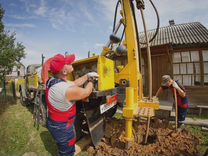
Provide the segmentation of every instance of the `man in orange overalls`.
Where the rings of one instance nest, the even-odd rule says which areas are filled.
[[[177,98],[178,114],[178,124],[179,128],[181,126],[183,121],[185,120],[187,113],[187,111],[189,107],[189,103],[188,98],[186,94],[185,88],[176,80],[176,81],[172,79],[171,78],[169,75],[166,75],[162,76],[162,81],[161,86],[158,90],[155,96],[157,97],[164,91],[162,90],[169,89],[172,91],[173,95],[174,98],[174,89],[176,89]]]
[[[90,80],[87,84],[85,88],[78,87],[83,85],[87,80],[92,79],[92,77],[98,77],[98,74],[94,72],[91,72],[83,76],[72,82],[67,80],[68,75],[73,71],[73,66],[71,65],[75,59],[75,55],[68,55],[64,56],[60,54],[54,56],[50,62],[50,70],[53,74],[53,77],[48,80],[46,86],[46,101],[48,109],[48,116],[47,127],[50,132],[55,140],[58,146],[60,156],[69,156],[74,155],[75,150],[76,134],[74,124],[75,119],[76,115],[76,108],[75,101],[79,100],[84,99],[90,95],[93,89],[93,84]]]

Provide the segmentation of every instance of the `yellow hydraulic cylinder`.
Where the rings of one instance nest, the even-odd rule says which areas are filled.
[[[127,87],[126,90],[126,107],[129,108],[133,108],[134,106],[134,88],[132,87]]]
[[[127,87],[126,90],[126,106],[123,110],[123,115],[126,121],[125,138],[128,141],[133,141],[132,130],[132,124],[134,115],[133,111],[134,105],[134,88],[132,87]]]
[[[134,120],[130,119],[126,119],[126,124],[125,122],[126,125],[125,130],[126,128],[125,133],[125,137],[126,141],[132,141],[133,140],[132,133],[132,121]]]

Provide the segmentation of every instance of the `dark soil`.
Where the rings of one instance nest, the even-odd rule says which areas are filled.
[[[197,155],[198,153],[197,147],[200,143],[199,139],[194,136],[188,131],[185,129],[180,129],[176,131],[173,126],[166,121],[157,120],[151,121],[150,129],[147,144],[144,144],[144,140],[146,131],[146,123],[144,122],[134,121],[133,128],[134,142],[132,142],[130,148],[128,149],[125,148],[125,121],[123,120],[112,119],[107,122],[106,128],[106,132],[105,136],[97,147],[95,148],[91,146],[87,150],[90,155],[102,155],[100,156],[107,155],[117,156],[132,155],[165,155],[169,156],[182,155]]]

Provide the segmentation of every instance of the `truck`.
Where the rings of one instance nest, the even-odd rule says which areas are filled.
[[[141,56],[139,36],[136,19],[135,7],[137,7],[141,12],[143,18],[144,3],[140,0],[118,0],[115,9],[114,21],[112,34],[109,36],[109,40],[103,48],[101,55],[89,57],[85,59],[79,60],[73,63],[74,70],[68,79],[72,81],[85,74],[93,71],[98,73],[99,75],[98,81],[94,84],[95,88],[88,101],[76,101],[77,111],[75,125],[78,140],[88,133],[91,137],[92,142],[95,147],[98,144],[105,133],[105,124],[106,118],[111,118],[116,112],[118,107],[122,107],[123,115],[126,121],[126,134],[127,142],[132,139],[132,125],[133,119],[138,113],[138,107],[146,107],[155,109],[159,109],[159,102],[152,99],[151,90],[151,61],[148,36],[146,34],[146,43],[149,62],[149,73],[150,77],[149,80],[150,92],[149,97],[143,97],[143,84],[141,70]],[[25,86],[21,85],[22,102],[28,101],[34,104],[34,117],[36,125],[45,125],[47,118],[47,108],[45,100],[45,87],[47,79],[51,77],[49,65],[51,59],[49,59],[43,63],[41,81],[37,79],[37,74],[31,74],[27,73],[26,76]],[[119,7],[120,7],[120,20],[116,20]],[[37,66],[33,66],[35,70],[41,66]],[[31,65],[28,70],[33,67]],[[30,84],[34,82],[34,86]],[[144,18],[143,20],[145,24]]]
[[[20,94],[20,101],[22,105],[26,105],[33,102],[35,98],[36,92],[38,88],[40,82],[40,78],[38,68],[40,71],[41,65],[39,64],[30,64],[32,65],[28,65],[26,69],[26,73],[24,77],[24,79],[18,80],[18,87]]]

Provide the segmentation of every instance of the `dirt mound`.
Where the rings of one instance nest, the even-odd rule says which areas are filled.
[[[107,121],[105,138],[103,138],[99,145],[95,148],[91,147],[87,150],[89,154],[94,155],[111,155],[115,156],[134,155],[166,155],[170,156],[177,155],[197,155],[198,151],[197,150],[197,145],[199,145],[199,139],[192,135],[191,133],[184,129],[176,132],[174,129],[167,121],[155,120],[151,122],[148,140],[146,145],[143,144],[145,136],[146,128],[146,124],[138,121],[134,121],[133,129],[134,141],[129,149],[125,149],[125,137],[124,139],[125,133],[125,120],[117,120],[115,119]]]

